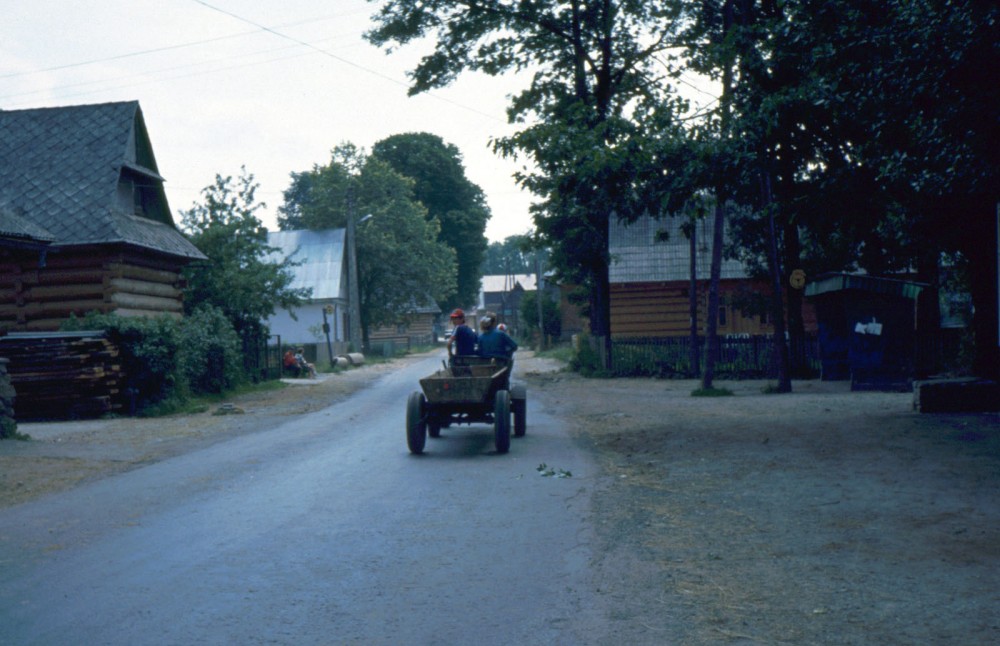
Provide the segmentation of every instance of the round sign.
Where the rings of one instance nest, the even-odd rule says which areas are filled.
[[[806,273],[801,269],[793,270],[790,275],[789,282],[792,287],[796,289],[801,289],[805,286],[806,280]]]

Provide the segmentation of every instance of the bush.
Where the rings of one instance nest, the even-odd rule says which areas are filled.
[[[130,413],[135,414],[155,410],[174,410],[191,395],[216,394],[232,388],[244,381],[242,362],[241,343],[231,324],[219,309],[212,306],[203,306],[184,319],[176,319],[166,316],[151,318],[137,318],[92,312],[80,319],[73,317],[61,327],[65,330],[104,330],[113,344],[118,348],[126,381],[124,385]]]
[[[603,369],[601,358],[599,351],[592,347],[591,338],[586,334],[581,333],[577,338],[575,342],[575,351],[569,365],[571,370],[575,371],[586,377],[604,377],[608,376],[607,371]]]
[[[178,372],[176,359],[179,349],[179,321],[166,316],[151,318],[135,318],[95,312],[90,312],[81,319],[73,317],[61,327],[65,330],[104,330],[121,353],[122,367],[126,377],[125,387],[133,413],[183,391],[183,379]]]
[[[551,339],[556,340],[560,338],[562,331],[561,326],[562,320],[559,303],[543,293],[542,298],[544,334]],[[521,319],[530,333],[534,334],[538,329],[538,310],[537,306],[538,292],[534,291],[524,292],[521,303]]]
[[[238,335],[221,309],[210,305],[201,305],[185,318],[179,328],[180,341],[179,368],[186,384],[192,394],[217,394],[235,387],[245,381],[241,349],[242,345]]]

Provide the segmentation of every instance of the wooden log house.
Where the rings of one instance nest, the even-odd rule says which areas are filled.
[[[137,101],[91,105],[8,111],[0,110],[0,356],[10,358],[8,369],[17,397],[15,411],[32,415],[95,414],[122,407],[117,349],[101,336],[87,335],[85,339],[57,332],[64,320],[93,311],[131,316],[182,316],[182,268],[206,257],[177,230],[171,215],[142,114]]]
[[[205,257],[175,228],[141,112],[137,101],[106,104],[0,112],[0,326],[12,332],[55,330],[72,315],[80,316],[90,311],[113,312],[128,316],[182,315],[181,271],[186,264]]]
[[[690,334],[690,266],[691,256],[690,239],[680,230],[685,218],[673,217],[660,220],[644,217],[631,224],[612,221],[609,239],[612,336],[637,338],[684,337]],[[771,290],[765,281],[753,279],[742,262],[725,258],[722,263],[719,289],[720,301],[718,333],[722,335],[754,336],[772,334],[773,326],[766,316],[740,306],[753,296],[769,298]],[[702,335],[706,334],[711,252],[711,222],[705,219],[698,222],[696,233],[696,286],[698,329]],[[816,327],[813,309],[808,303],[804,312],[807,330],[814,331]]]

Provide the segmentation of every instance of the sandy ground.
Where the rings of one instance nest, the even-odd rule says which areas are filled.
[[[1000,415],[922,415],[913,411],[911,394],[850,393],[846,383],[796,382],[792,395],[764,395],[765,382],[716,382],[734,392],[731,398],[692,398],[695,382],[636,379],[588,380],[559,370],[559,364],[518,352],[518,374],[528,382],[529,397],[569,422],[577,440],[592,450],[603,471],[594,486],[594,515],[598,528],[597,585],[610,601],[613,644],[1000,644]],[[299,380],[288,388],[232,401],[244,414],[182,416],[152,420],[124,419],[19,426],[32,442],[0,441],[0,508],[246,432],[265,429],[280,417],[315,410],[370,383],[393,364],[380,364],[313,381]]]

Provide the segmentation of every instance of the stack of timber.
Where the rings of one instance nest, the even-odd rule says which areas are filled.
[[[40,419],[65,419],[98,416],[121,408],[124,378],[118,351],[102,331],[78,332],[14,333],[0,337],[0,356],[9,359],[8,372],[16,394],[14,409],[17,420]]]

